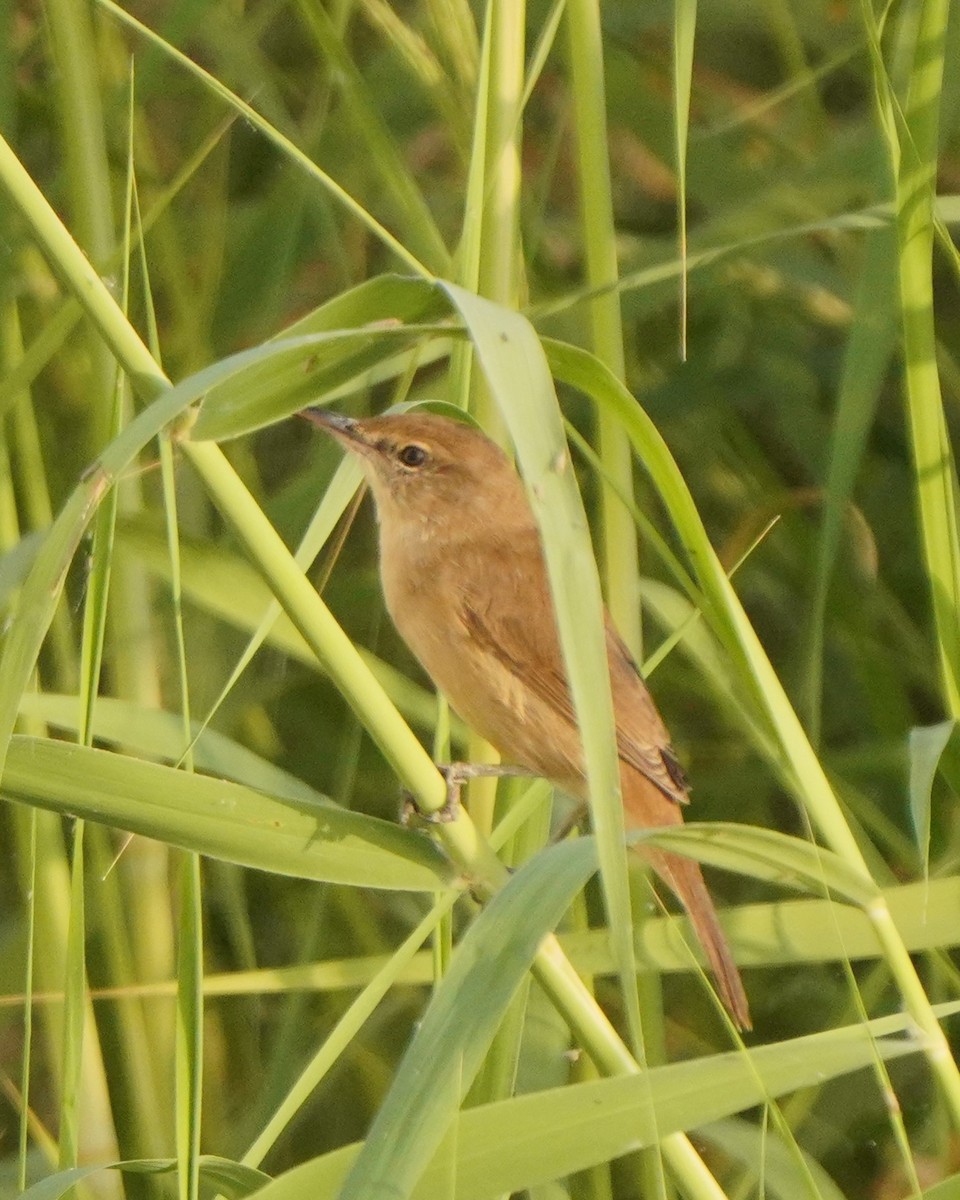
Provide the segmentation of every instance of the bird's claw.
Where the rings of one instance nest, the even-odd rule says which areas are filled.
[[[432,825],[451,823],[457,819],[460,809],[460,795],[463,783],[471,776],[461,771],[470,764],[439,765],[437,769],[446,782],[446,801],[443,807],[432,812],[424,812],[417,804],[414,795],[405,788],[402,794],[401,824],[410,825],[418,821]]]
[[[461,790],[464,784],[473,779],[484,777],[499,777],[535,774],[526,768],[500,764],[455,762],[450,764],[441,764],[436,767],[445,780],[447,793],[446,803],[437,811],[426,813],[420,809],[413,794],[405,789],[402,794],[401,825],[411,825],[415,820],[433,825],[454,822],[459,815]]]

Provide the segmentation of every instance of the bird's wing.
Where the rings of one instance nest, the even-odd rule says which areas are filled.
[[[531,562],[542,563],[538,544],[534,555],[524,552],[523,546],[506,550],[498,565],[499,589],[484,589],[483,595],[466,585],[460,592],[460,617],[476,642],[524,685],[548,703],[576,729],[576,722],[567,682],[545,570],[538,571],[539,578],[531,578]],[[642,774],[670,799],[683,805],[688,802],[686,778],[670,746],[669,737],[636,664],[606,614],[607,655],[617,722],[618,756]],[[462,572],[462,581],[474,577],[471,571]]]
[[[669,735],[633,657],[606,613],[606,637],[609,669],[618,729],[618,750],[621,758],[649,779],[669,798],[682,805],[689,802],[687,779],[670,743]]]

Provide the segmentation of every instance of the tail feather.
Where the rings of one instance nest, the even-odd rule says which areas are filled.
[[[742,1030],[750,1030],[752,1026],[747,999],[740,975],[700,870],[699,864],[691,860],[646,849],[644,855],[682,903],[690,918],[713,973],[721,999],[737,1027]]]

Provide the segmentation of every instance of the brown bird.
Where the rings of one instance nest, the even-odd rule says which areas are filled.
[[[539,532],[521,481],[505,453],[487,437],[466,423],[433,415],[390,415],[356,421],[318,408],[303,413],[360,458],[379,512],[380,571],[387,608],[401,636],[461,717],[498,749],[504,760],[544,776],[581,800],[587,799],[582,748],[565,673]],[[636,665],[606,613],[607,656],[615,712],[622,792],[627,825],[642,829],[680,824],[681,806],[688,801],[686,780],[670,746],[669,736]],[[746,994],[697,862],[645,846],[644,855],[686,908],[707,956],[725,1006],[740,1029],[751,1028]]]

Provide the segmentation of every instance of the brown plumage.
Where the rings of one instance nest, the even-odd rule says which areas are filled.
[[[530,768],[582,799],[586,794],[582,750],[565,675],[539,532],[520,479],[509,460],[493,442],[465,423],[433,415],[393,415],[356,421],[317,409],[305,413],[361,458],[379,513],[381,576],[387,607],[401,635],[460,716],[499,750],[505,762]],[[638,669],[607,615],[606,640],[627,824],[640,829],[679,824],[687,783],[670,747],[669,736]],[[647,847],[643,854],[685,906],[712,967],[723,1002],[740,1028],[751,1028],[747,998],[697,863]]]

